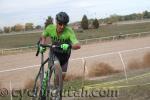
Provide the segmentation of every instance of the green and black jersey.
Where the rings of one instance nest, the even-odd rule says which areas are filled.
[[[57,33],[56,29],[56,25],[50,24],[50,26],[49,24],[43,32],[42,35],[46,37],[50,37],[52,42],[52,44],[58,45],[61,44],[65,43],[70,44],[74,44],[78,43],[78,41],[73,30],[70,28],[72,27],[66,26],[62,34],[58,36]],[[55,55],[57,56],[59,60],[65,60],[65,61],[68,60],[70,56],[71,50],[69,50],[66,52],[63,51],[61,52],[60,53],[61,49],[56,49],[55,51]],[[61,62],[65,62],[63,61],[61,61]]]
[[[59,37],[57,34],[56,29],[56,25],[51,24],[48,26],[47,27],[44,31],[43,34],[43,36],[49,37],[47,36],[51,37],[52,41],[52,43],[58,42],[65,43],[69,43],[74,44],[78,43],[78,41],[76,37],[74,32],[70,27],[66,26],[63,32]]]

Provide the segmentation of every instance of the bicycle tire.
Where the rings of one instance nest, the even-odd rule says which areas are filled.
[[[55,62],[54,60],[54,66],[53,64],[50,77],[50,81],[51,83],[53,79],[53,85],[55,86],[50,85],[50,99],[53,100],[62,100],[62,91],[63,87],[62,74],[62,70],[60,64],[57,62],[60,62],[56,60]],[[55,89],[56,87],[56,93],[54,94],[51,93],[55,91],[52,90],[53,87]],[[58,80],[57,83],[58,84],[54,83],[57,81],[56,80]],[[57,63],[58,64],[55,63],[56,61]]]

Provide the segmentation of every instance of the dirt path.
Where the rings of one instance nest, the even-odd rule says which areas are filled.
[[[99,55],[105,53],[120,51],[124,50],[140,48],[148,46],[150,46],[150,37],[144,37],[146,38],[141,38],[131,39],[115,41],[102,43],[98,43],[87,45],[83,45],[81,49],[80,50],[72,51],[71,59],[74,59],[87,56]],[[26,53],[22,54],[14,55],[1,56],[0,59],[0,70],[6,70],[6,69],[22,67],[34,65],[40,64],[40,57],[36,57],[35,54],[35,52],[29,52],[31,53]]]

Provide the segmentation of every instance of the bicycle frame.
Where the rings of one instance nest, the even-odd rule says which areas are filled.
[[[42,46],[49,47],[49,54],[48,58],[44,61],[44,55],[42,52],[41,57],[41,64],[40,69],[36,77],[34,86],[33,90],[34,94],[33,96],[36,96],[37,94],[37,82],[39,77],[40,77],[40,81],[41,87],[40,88],[41,90],[40,93],[41,91],[40,95],[44,97],[46,97],[47,94],[45,93],[49,91],[47,91],[47,86],[49,90],[50,88],[50,76],[51,78],[50,74],[51,76],[51,72],[53,69],[54,62],[55,58],[54,60],[55,55],[53,53],[53,47],[50,45],[44,45]],[[48,68],[46,72],[44,70],[44,66],[47,62],[48,64]],[[39,53],[39,49],[36,54],[37,57]]]

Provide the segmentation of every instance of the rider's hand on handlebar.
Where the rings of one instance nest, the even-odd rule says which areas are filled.
[[[40,46],[39,49],[40,53],[44,53],[46,51],[46,47],[44,47]]]
[[[61,44],[60,49],[61,47],[64,51],[68,50],[69,46],[70,47],[72,46],[68,44]]]

